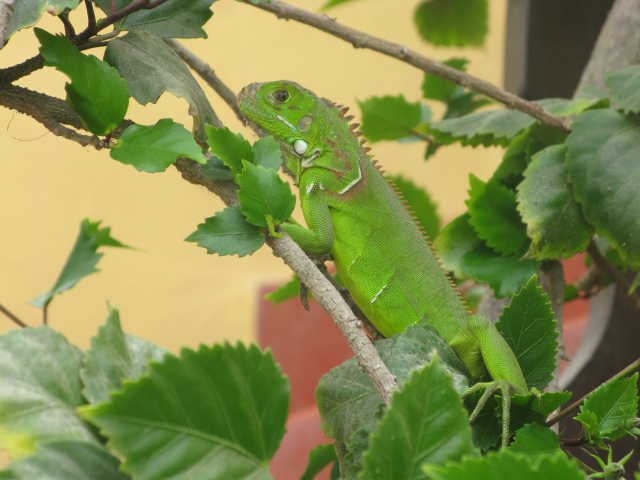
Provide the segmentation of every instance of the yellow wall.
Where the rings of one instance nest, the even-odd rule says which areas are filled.
[[[223,208],[222,202],[202,188],[187,184],[172,167],[166,173],[146,174],[112,160],[108,154],[58,138],[30,118],[0,107],[0,302],[32,327],[41,322],[40,310],[25,303],[47,290],[55,280],[77,235],[80,221],[86,217],[112,227],[112,236],[141,250],[104,249],[99,272],[81,281],[76,288],[54,299],[49,309],[50,324],[83,349],[105,317],[107,300],[120,306],[124,329],[176,351],[181,347],[235,339],[254,340],[257,290],[262,283],[287,280],[291,272],[265,247],[249,258],[207,256],[204,250],[183,241],[196,225]],[[234,91],[253,81],[292,79],[339,103],[356,107],[354,99],[403,92],[410,102],[420,99],[421,72],[400,62],[351,45],[293,21],[286,22],[250,6],[227,0],[213,4],[214,16],[205,27],[210,38],[183,42],[208,63]],[[483,49],[433,48],[420,40],[411,21],[417,0],[361,0],[328,11],[342,23],[406,45],[437,60],[463,54],[471,60],[469,72],[496,84],[502,83],[506,0],[490,1],[490,34]],[[403,172],[428,189],[440,204],[440,213],[447,219],[463,211],[469,171],[486,180],[501,157],[501,150],[448,147],[427,163],[422,158],[423,144],[375,143],[373,151],[389,173]],[[146,125],[160,118],[171,117],[190,127],[186,103],[166,93],[157,104],[142,108],[133,101],[127,117]],[[32,30],[19,32],[0,53],[0,67],[10,66],[34,55],[38,46]],[[65,76],[47,67],[17,84],[64,98]],[[217,113],[232,130],[240,131],[253,142],[255,135],[243,126],[208,87],[204,87]],[[46,15],[38,25],[51,32],[62,31],[60,22]],[[316,11],[325,0],[295,0],[297,6]],[[0,333],[12,327],[10,321],[0,314]],[[85,15],[82,5],[73,19],[81,26]]]

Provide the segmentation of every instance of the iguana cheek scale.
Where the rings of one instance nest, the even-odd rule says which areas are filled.
[[[306,253],[320,255],[331,254],[339,274],[356,303],[381,334],[387,337],[405,330],[408,326],[419,322],[432,325],[457,353],[476,380],[488,369],[495,382],[477,384],[462,395],[485,388],[485,395],[472,415],[473,420],[495,389],[502,389],[506,419],[503,417],[503,446],[508,440],[509,392],[528,394],[528,389],[515,355],[492,323],[481,315],[470,317],[457,292],[438,261],[432,248],[397,194],[369,156],[355,124],[348,124],[354,116],[346,116],[347,108],[342,108],[293,82],[280,81],[248,85],[239,94],[239,105],[245,117],[270,133],[281,143],[289,170],[295,175],[302,209],[308,228],[287,222],[280,226]]]

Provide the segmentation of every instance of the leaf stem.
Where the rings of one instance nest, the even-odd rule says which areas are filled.
[[[28,326],[23,322],[16,316],[7,309],[1,304],[0,305],[0,312],[4,313],[7,317],[15,323],[22,328],[24,328]]]
[[[568,415],[581,406],[588,397],[594,393],[595,389],[575,402],[570,406],[553,417],[546,422],[545,426],[549,427]],[[636,370],[640,368],[640,358],[639,358],[621,371],[612,377],[604,383],[605,385],[626,376]]]

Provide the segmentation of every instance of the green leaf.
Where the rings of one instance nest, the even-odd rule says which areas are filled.
[[[319,411],[321,416],[321,427],[327,436],[345,444],[349,444],[349,438],[354,432],[375,422],[381,399],[369,377],[362,371],[353,357],[335,368],[321,378],[315,393]],[[412,371],[427,364],[435,351],[446,370],[453,376],[456,392],[467,390],[469,383],[468,373],[455,353],[433,327],[425,324],[417,324],[409,327],[402,333],[375,343],[376,349],[389,369],[397,378],[400,385],[407,381]]]
[[[488,29],[488,4],[486,0],[429,0],[418,5],[414,15],[414,21],[422,38],[436,46],[470,46],[479,47],[483,45]]]
[[[270,352],[263,353],[254,345],[249,346],[224,344],[211,347],[201,346],[198,352],[184,348],[179,358],[167,354],[162,363],[149,364],[149,374],[134,381],[125,382],[123,390],[112,394],[110,402],[84,408],[81,413],[98,426],[112,448],[125,458],[123,469],[137,478],[186,478],[197,480],[216,478],[238,478],[271,479],[267,469],[268,462],[276,451],[284,433],[289,399],[289,385]]]
[[[462,258],[462,268],[467,275],[474,278],[478,281],[488,283],[493,290],[497,298],[501,298],[512,295],[520,289],[534,275],[538,272],[540,263],[534,260],[528,259],[521,260],[522,255],[501,256],[486,246],[482,245],[464,254]]]
[[[167,350],[141,338],[126,334],[122,330],[120,325],[119,310],[110,304],[109,313],[105,325],[99,327],[98,333],[91,341],[91,349],[86,351],[80,376],[84,385],[83,395],[91,404],[109,400],[109,394],[113,391],[119,389],[124,379],[134,379],[145,373],[148,361],[161,361],[164,355],[169,354]]]
[[[511,452],[517,452],[529,456],[529,461],[533,466],[537,466],[542,459],[544,455],[552,454],[560,451],[560,446],[559,439],[556,433],[549,428],[535,424],[528,424],[519,430],[516,434],[514,441],[508,448]]]
[[[245,160],[243,172],[236,178],[241,189],[237,193],[241,205],[240,210],[247,218],[248,222],[257,226],[264,227],[268,226],[267,216],[271,218],[278,224],[285,222],[291,215],[295,206],[296,198],[291,192],[289,184],[281,179],[274,170],[251,164]]]
[[[631,377],[621,378],[600,386],[586,399],[581,407],[581,413],[574,418],[586,425],[587,435],[596,445],[604,439],[616,440],[628,433],[627,423],[638,415],[638,390],[637,386],[638,372]]]
[[[73,248],[58,278],[50,290],[28,303],[39,308],[46,308],[55,295],[59,294],[75,286],[83,277],[99,271],[95,266],[103,254],[96,252],[99,247],[108,246],[130,248],[110,236],[110,227],[99,228],[101,221],[91,222],[85,218],[81,223],[79,233]]]
[[[359,480],[359,473],[363,467],[363,456],[369,449],[369,442],[371,433],[375,432],[377,425],[371,424],[354,432],[349,438],[349,443],[346,447],[346,454],[339,460],[344,469],[344,480]],[[382,416],[382,410],[378,410],[377,419]],[[339,442],[334,442],[337,451],[338,449]]]
[[[497,452],[492,452],[483,457],[465,457],[460,463],[450,463],[445,466],[432,465],[424,466],[423,470],[434,480],[511,480],[515,479],[522,480],[558,479],[567,480],[585,480],[587,475],[579,469],[577,462],[572,462],[564,453],[557,453],[553,455],[542,455],[534,466],[529,456],[514,452],[508,449],[504,449]]]
[[[275,305],[287,300],[298,297],[299,295],[300,283],[298,277],[294,273],[292,279],[284,285],[278,288],[272,292],[266,294],[264,298],[271,301]]]
[[[350,2],[355,0],[328,0],[324,5],[320,7],[320,11],[322,11],[330,8],[340,4]]]
[[[76,440],[97,443],[89,429],[75,414],[75,408],[84,403],[79,373],[83,355],[60,334],[45,326],[12,331],[0,337],[0,449],[6,449],[14,460],[35,452],[36,443],[63,440]]]
[[[624,260],[635,266],[640,266],[640,197],[637,193],[637,187],[640,183],[640,119],[635,116],[626,116],[619,112],[605,109],[582,112],[576,119],[572,126],[573,130],[566,140],[568,148],[566,161],[576,200],[580,202],[586,220],[595,225],[597,234],[605,237],[611,246],[616,248]]]
[[[585,250],[594,232],[594,228],[585,219],[580,206],[574,198],[572,185],[568,181],[568,169],[564,162],[567,149],[566,145],[554,145],[535,154],[524,174],[525,178],[518,187],[518,208],[527,226],[527,234],[533,240],[527,256],[537,260],[567,258]]]
[[[272,169],[278,171],[282,163],[282,154],[279,143],[271,136],[257,140],[252,147],[254,153],[253,164],[262,166],[268,169]]]
[[[437,206],[432,200],[427,191],[423,188],[417,186],[410,180],[404,178],[400,175],[390,177],[391,182],[398,188],[403,199],[407,200],[407,207],[413,212],[413,216],[417,217],[417,221],[424,229],[427,235],[431,238],[436,238],[439,232],[441,219],[437,212]]]
[[[6,42],[14,33],[21,29],[31,27],[37,23],[42,15],[46,11],[54,16],[58,15],[67,9],[74,10],[79,4],[79,0],[21,0],[15,2],[13,10],[8,19],[6,31],[4,37]]]
[[[526,228],[517,210],[516,194],[496,181],[491,180],[485,186],[484,190],[471,202],[467,202],[470,217],[469,222],[475,229],[479,237],[490,247],[506,256],[515,254],[525,249],[529,240],[526,234]]]
[[[261,228],[251,225],[240,211],[238,206],[224,208],[223,212],[217,212],[215,216],[205,219],[205,223],[199,224],[196,231],[190,234],[184,241],[195,242],[199,246],[207,249],[207,253],[211,254],[216,253],[220,255],[232,255],[236,254],[240,257],[251,254],[258,250],[265,242],[265,236]]]
[[[481,246],[482,242],[478,237],[476,232],[469,222],[469,213],[464,213],[445,225],[441,230],[439,235],[434,242],[434,246],[446,270],[453,272],[457,279],[461,279],[467,276],[463,268],[463,258],[465,254]]]
[[[611,99],[617,109],[621,109],[626,113],[640,113],[640,65],[631,65],[614,72],[606,72],[606,85],[610,92]]]
[[[206,143],[205,124],[217,124],[217,118],[204,92],[185,64],[171,48],[161,39],[149,32],[129,32],[124,36],[110,40],[103,59],[117,69],[121,76],[125,78],[131,95],[139,104],[156,103],[163,92],[168,91],[177,97],[185,99],[189,105],[189,114],[194,116],[194,130],[200,143]],[[178,4],[183,2],[167,2],[167,4]],[[110,0],[106,0],[107,6]]]
[[[207,176],[215,179],[224,181],[234,179],[230,168],[225,165],[218,157],[208,154],[205,157],[207,160],[205,165],[201,167],[201,172]]]
[[[226,166],[230,168],[233,176],[235,177],[241,173],[243,169],[242,159],[250,162],[254,162],[254,152],[249,142],[239,133],[235,134],[226,127],[222,128],[217,128],[207,124],[206,130],[208,141],[212,154],[217,156]]]
[[[394,392],[390,408],[386,410],[382,420],[378,425],[377,432],[372,434],[369,441],[370,446],[363,458],[363,470],[359,477],[364,480],[385,478],[420,479],[426,478],[418,467],[422,462],[442,464],[448,461],[460,460],[463,455],[473,455],[477,453],[471,441],[471,430],[468,424],[468,415],[450,377],[439,363],[436,356],[422,369],[414,372],[400,392]]]
[[[123,132],[115,146],[111,150],[110,154],[112,158],[126,164],[132,165],[139,171],[144,171],[152,173],[164,171],[180,157],[186,157],[197,161],[202,164],[206,163],[204,155],[201,148],[195,141],[192,133],[179,124],[167,118],[160,120],[153,126],[131,125]]]
[[[383,140],[397,140],[414,134],[413,130],[421,121],[422,110],[419,102],[413,103],[407,102],[402,94],[395,97],[391,96],[376,97],[372,97],[364,101],[358,101],[362,114],[362,122],[361,129],[366,137],[372,142]]]
[[[6,468],[0,472],[0,480],[80,480],[96,478],[103,480],[126,480],[132,478],[119,471],[120,462],[103,447],[95,444],[79,441],[56,441],[39,445],[36,454],[12,463]]]
[[[458,89],[447,105],[447,109],[443,115],[442,119],[458,118],[473,112],[484,106],[495,103],[492,100],[482,95],[472,91],[466,91],[461,87]]]
[[[542,293],[542,288],[537,286],[537,278],[534,274],[528,282],[512,299],[510,305],[505,308],[496,327],[510,346],[520,365],[529,389],[536,388],[541,391],[545,388],[552,379],[556,364],[557,334],[555,330],[556,324],[547,294]]]
[[[534,394],[522,395],[512,395],[510,432],[513,434],[528,424],[534,423],[539,425],[544,426],[548,416],[562,405],[569,401],[572,395],[571,392],[563,391],[558,392],[543,392],[540,401]],[[502,412],[502,402],[498,402],[495,409],[498,418],[501,418]]]
[[[327,444],[325,445],[321,445],[315,448],[310,452],[307,466],[303,474],[300,478],[300,480],[313,480],[318,473],[327,466],[337,461],[337,457],[334,445],[332,444]]]
[[[93,55],[84,55],[64,36],[55,36],[36,27],[35,32],[41,45],[39,50],[45,61],[44,66],[52,66],[69,77],[72,82],[65,85],[67,96],[66,102],[80,117],[83,123],[92,134],[99,135],[106,135],[116,128],[123,120],[128,108],[129,98],[129,92],[125,80],[119,76],[118,71]]]
[[[464,88],[444,78],[431,74],[425,73],[422,85],[423,98],[437,100],[446,103],[448,103],[456,93],[461,94]],[[451,58],[441,63],[461,71],[466,71],[466,66],[470,61],[465,58]]]
[[[212,15],[210,7],[216,0],[183,0],[179,2],[170,1],[150,9],[143,9],[127,16],[117,24],[118,29],[123,30],[147,32],[162,38],[208,38],[202,27]],[[109,15],[111,11],[110,0],[96,0],[96,3],[105,14]],[[115,0],[117,11],[131,5],[135,0]]]
[[[510,140],[521,132],[535,123],[535,119],[524,113],[516,110],[506,110],[490,110],[471,114],[458,118],[440,120],[431,124],[429,131],[434,137],[434,141],[449,144],[459,142],[464,146],[470,146],[475,147],[479,145],[490,146],[500,145],[504,147],[508,146]]]

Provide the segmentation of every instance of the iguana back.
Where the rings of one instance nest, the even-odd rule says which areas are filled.
[[[294,83],[282,81],[251,85],[244,88],[239,97],[241,108],[248,119],[257,123],[276,137],[285,148],[288,166],[298,177],[301,205],[310,230],[319,233],[314,237],[300,226],[284,224],[283,228],[308,253],[331,253],[338,271],[354,300],[380,332],[387,337],[405,330],[407,326],[420,322],[433,325],[449,343],[469,318],[466,310],[423,235],[396,193],[373,163],[349,121],[352,117],[345,117],[345,110]],[[322,231],[328,224],[331,231]]]

